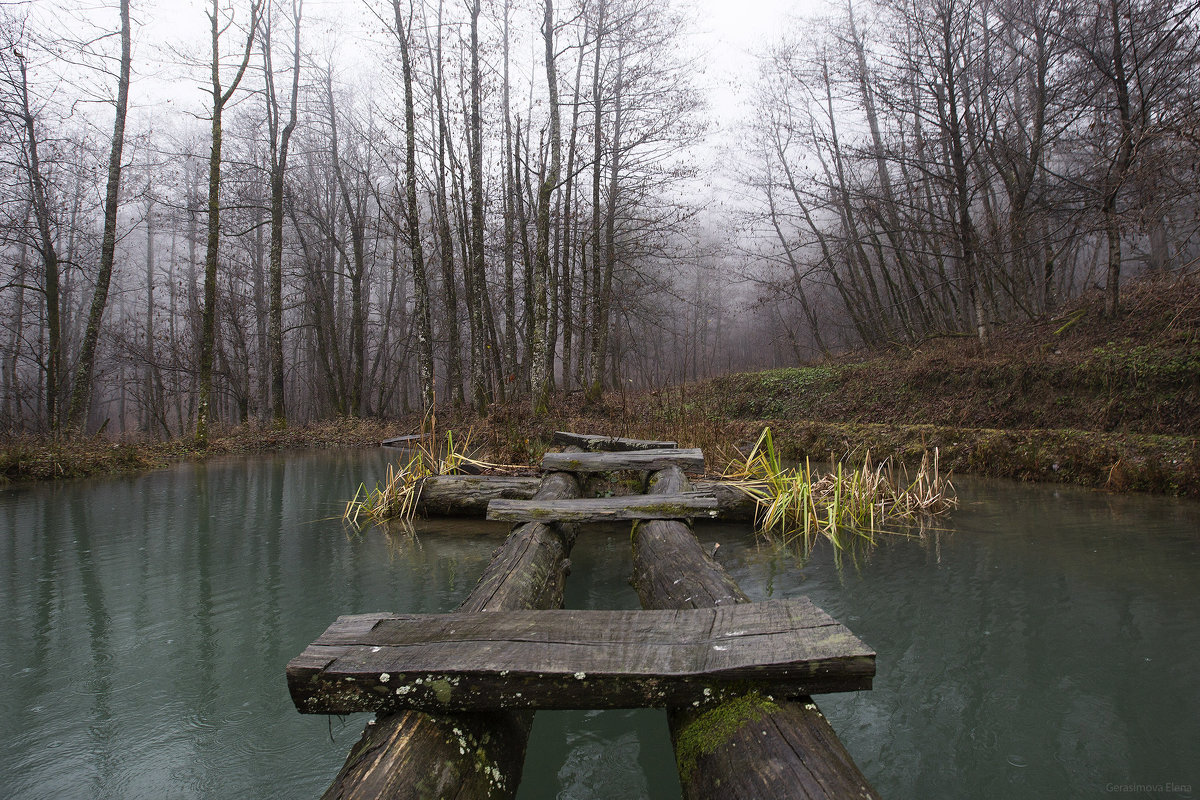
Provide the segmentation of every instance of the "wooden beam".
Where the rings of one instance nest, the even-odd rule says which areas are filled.
[[[635,611],[579,610],[515,611],[470,614],[362,615],[341,618],[287,667],[288,682],[296,707],[303,712],[334,714],[414,708],[429,711],[490,711],[514,708],[553,709],[595,709],[711,705],[755,687],[761,694],[783,699],[816,693],[870,689],[875,654],[841,625],[804,598],[700,609]]]
[[[425,434],[414,434],[384,439],[380,444],[384,447],[407,448],[420,441],[425,438]]]
[[[586,451],[630,451],[656,449],[673,449],[677,447],[677,443],[673,441],[663,441],[641,440],[608,436],[556,431],[552,437],[553,443],[562,446],[575,446]]]
[[[422,478],[418,495],[417,508],[419,513],[428,516],[486,516],[489,501],[503,498],[525,500],[533,498],[541,484],[541,479],[537,477],[503,476],[497,475],[438,475]]]
[[[542,480],[537,477],[490,475],[446,475],[423,478],[421,492],[418,498],[418,513],[427,516],[458,516],[484,518],[487,512],[488,503],[494,499],[532,499]],[[756,504],[746,493],[728,483],[717,480],[694,480],[691,485],[697,493],[716,496],[718,504],[717,520],[753,521]]]
[[[846,798],[880,799],[811,698],[785,703],[754,691],[707,711],[682,706],[667,710],[684,800],[757,800],[766,796],[780,800],[842,800]],[[749,599],[725,569],[707,554],[685,523],[672,520],[638,522],[633,531],[634,567],[633,583],[644,608],[691,608],[749,603]],[[691,487],[680,469],[670,467],[651,476],[649,493],[675,494]]]
[[[496,499],[488,503],[487,520],[518,522],[525,521],[561,521],[578,523],[641,519],[688,519],[699,517],[716,518],[719,505],[714,495],[697,492],[689,492],[670,495],[657,495],[652,497],[644,495],[552,501]]]
[[[520,780],[533,713],[524,710],[474,714],[427,714],[415,710],[377,716],[366,728],[342,768],[323,796],[323,800],[417,800],[430,797],[453,797],[460,800],[514,798]],[[571,525],[527,523],[513,530],[459,610],[467,612],[560,607],[575,533]],[[577,480],[569,474],[555,473],[545,477],[536,496],[543,499],[577,497],[581,491]]]
[[[718,512],[717,519],[725,521],[754,521],[757,509],[757,502],[743,491],[727,482],[716,480],[695,480],[690,482],[692,489],[707,494],[713,494],[718,500]]]
[[[590,453],[545,453],[541,464],[543,469],[573,472],[592,472],[626,470],[654,471],[673,465],[685,470],[704,472],[704,457],[701,449],[656,449],[639,451]]]

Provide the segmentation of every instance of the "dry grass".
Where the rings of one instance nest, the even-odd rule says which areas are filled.
[[[829,540],[838,551],[850,549],[858,539],[870,542],[875,533],[892,530],[898,525],[924,524],[958,506],[951,481],[939,472],[938,451],[927,452],[913,479],[903,468],[895,468],[889,460],[873,465],[869,452],[861,466],[852,469],[839,462],[829,471],[816,470],[807,459],[803,465],[785,468],[774,444],[771,428],[764,428],[752,450],[727,468],[725,475],[757,503],[756,526],[761,533],[789,545],[797,545],[806,556],[820,537]]]
[[[357,530],[367,524],[377,524],[391,520],[409,522],[415,517],[424,478],[435,475],[502,473],[520,470],[517,466],[493,463],[470,456],[475,450],[472,446],[473,428],[457,438],[452,430],[446,430],[444,439],[439,435],[436,413],[430,413],[422,420],[421,439],[404,465],[389,465],[385,478],[371,489],[361,482],[352,499],[348,501],[342,519]]]

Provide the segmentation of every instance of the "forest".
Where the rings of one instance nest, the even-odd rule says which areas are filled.
[[[594,403],[606,392],[655,387],[738,370],[805,363],[858,347],[882,348],[956,335],[987,341],[997,325],[1046,317],[1083,291],[1103,288],[1106,315],[1121,315],[1121,284],[1140,272],[1192,270],[1197,252],[1198,4],[1164,0],[889,0],[833,3],[792,19],[756,48],[754,74],[718,75],[723,61],[699,43],[705,8],[680,0],[374,0],[342,4],[295,0],[213,0],[191,5],[120,0],[104,3],[0,3],[0,162],[0,429],[11,432],[96,432],[205,440],[212,424],[287,424],[342,416],[385,417],[430,407],[544,406],[556,395]],[[718,133],[709,86],[734,78],[744,90],[736,124]]]

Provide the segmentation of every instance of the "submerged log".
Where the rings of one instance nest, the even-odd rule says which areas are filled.
[[[414,800],[431,797],[478,798],[511,798],[517,793],[533,712],[490,712],[470,714],[427,714],[416,710],[378,716],[366,729],[323,798],[358,798],[362,800]],[[459,610],[467,612],[560,607],[575,529],[569,525],[526,523],[514,529]],[[555,473],[546,477],[536,495],[541,499],[578,497],[579,482],[569,474]]]
[[[304,713],[346,713],[414,708],[430,712],[514,709],[603,709],[709,705],[744,695],[748,682],[761,694],[785,698],[870,688],[875,655],[842,625],[804,598],[696,609],[646,610],[515,610],[502,613],[370,614],[341,617],[287,666],[288,683],[297,708]]]
[[[629,495],[614,497],[551,501],[498,499],[488,504],[487,519],[502,521],[566,521],[579,523],[641,519],[664,519],[669,518],[690,519],[696,517],[715,518],[718,512],[718,503],[715,495],[698,492],[686,492],[673,495]]]
[[[545,453],[541,465],[543,469],[576,472],[597,472],[627,470],[656,471],[674,465],[686,470],[700,472],[704,471],[704,457],[701,449],[656,449],[648,450],[621,452],[575,453]]]
[[[553,443],[562,446],[574,446],[586,451],[627,451],[657,449],[672,449],[677,447],[677,443],[673,441],[661,441],[641,440],[602,435],[580,434],[570,432],[556,431],[552,437]]]
[[[505,476],[497,475],[435,475],[421,479],[417,505],[418,513],[427,516],[472,516],[481,518],[486,516],[489,502],[496,499],[531,500],[543,482],[537,477]]]
[[[815,704],[808,697],[793,703],[753,691],[708,710],[670,709],[668,717],[684,798],[756,799],[765,797],[806,799],[879,798]],[[686,524],[674,519],[637,523],[634,532],[634,585],[645,608],[692,608],[750,602],[737,584],[703,549]],[[678,468],[669,468],[652,475],[650,493],[675,493],[689,489],[687,479]]]

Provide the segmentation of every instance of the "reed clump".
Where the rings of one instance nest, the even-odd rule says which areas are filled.
[[[769,537],[778,537],[786,544],[800,544],[806,554],[820,536],[831,541],[839,551],[872,539],[874,533],[887,530],[888,526],[921,524],[958,506],[950,478],[939,473],[938,451],[925,452],[921,465],[911,479],[903,467],[896,468],[888,459],[874,465],[868,452],[862,465],[854,469],[839,462],[828,471],[814,469],[806,458],[805,464],[789,468],[782,463],[773,441],[771,428],[765,428],[749,454],[741,456],[724,474],[757,503],[756,528]]]
[[[425,478],[436,475],[499,473],[520,469],[509,465],[496,464],[471,457],[473,428],[457,438],[452,430],[447,430],[444,439],[438,435],[436,416],[431,414],[422,421],[421,438],[407,461],[401,465],[389,465],[384,480],[376,483],[374,488],[368,489],[365,482],[360,484],[353,498],[347,502],[342,519],[357,530],[367,523],[376,524],[392,520],[411,521],[416,515],[421,488]]]

